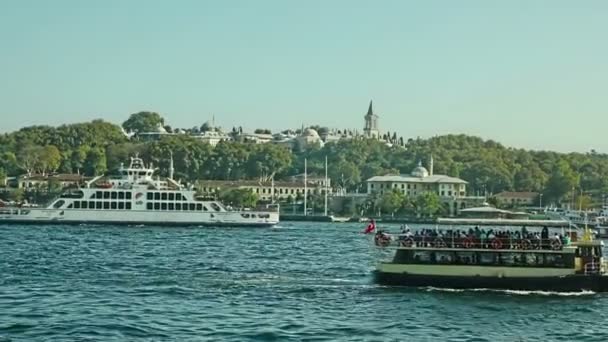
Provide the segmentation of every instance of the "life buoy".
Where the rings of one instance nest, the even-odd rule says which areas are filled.
[[[376,246],[385,247],[389,245],[390,243],[390,237],[384,234],[379,234],[375,236],[375,242]]]
[[[560,250],[562,248],[562,244],[560,240],[554,239],[551,243],[551,248],[554,250]]]
[[[402,241],[401,242],[401,246],[404,247],[412,247],[414,244],[414,240],[410,237],[409,237]]]
[[[523,250],[530,250],[532,245],[530,240],[526,239],[525,239],[521,241],[520,245]]]
[[[496,238],[494,238],[491,243],[491,245],[493,249],[501,249],[503,244],[501,243],[503,242]]]
[[[464,240],[463,244],[464,248],[472,248],[474,244],[472,239],[469,237],[468,237]]]
[[[446,247],[446,245],[442,238],[438,238],[434,240],[434,246],[437,247],[441,248]]]

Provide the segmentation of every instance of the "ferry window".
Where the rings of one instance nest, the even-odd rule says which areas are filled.
[[[528,266],[541,266],[542,264],[542,260],[543,260],[541,255],[534,253],[524,253],[521,258],[522,264],[524,264]]]
[[[109,202],[103,202],[103,208],[105,209],[109,209],[110,205],[109,207]]]
[[[437,263],[446,264],[452,263],[454,258],[453,257],[453,253],[449,252],[437,252],[436,255],[436,259]]]
[[[142,171],[141,171],[137,174],[140,176],[145,176],[146,174],[146,172]]]
[[[125,205],[124,204],[126,203],[122,202],[118,202],[118,209],[124,210]]]
[[[561,254],[557,254],[547,253],[546,255],[545,253],[544,264],[545,266],[554,267],[565,267],[565,264],[564,259]]]
[[[115,191],[111,192],[111,199],[117,199],[117,192],[113,192]]]
[[[147,194],[147,200],[153,200],[153,193],[149,192]]]
[[[111,209],[117,209],[117,202],[111,202]]]
[[[518,263],[518,258],[512,253],[500,253],[499,258],[499,264],[504,265],[517,265]]]
[[[163,200],[167,200],[167,193],[162,193],[161,196],[162,201]]]
[[[479,264],[495,264],[495,261],[496,253],[479,253]]]
[[[96,197],[97,199],[101,199],[103,196],[103,195],[102,191],[96,191]]]
[[[413,254],[413,258],[414,262],[419,263],[426,263],[430,262],[431,258],[430,257],[430,253],[427,251],[415,251]]]
[[[170,193],[168,194],[168,198],[170,201],[174,201],[175,199],[175,195],[174,193]]]
[[[94,192],[90,197],[90,199],[95,199],[96,198],[96,194]]]
[[[88,209],[88,202],[86,201],[82,201],[81,204],[81,208],[86,209]]]
[[[125,193],[121,191],[122,192],[118,192],[118,199],[124,199],[125,195]]]
[[[74,208],[76,209],[80,209],[80,203],[81,202],[77,201],[75,202],[74,203]],[[58,207],[56,206],[55,206],[56,208]]]
[[[202,209],[202,204],[197,204],[196,206],[196,210],[199,211],[203,210]]]
[[[132,193],[130,192],[126,192],[126,199],[128,200],[132,199]]]
[[[160,200],[160,193],[156,192],[158,193],[154,193],[154,200]]]
[[[110,192],[106,192],[108,191],[104,192],[103,193],[103,198],[105,199],[109,199],[110,197]]]
[[[154,203],[154,210],[160,210],[160,203]]]
[[[95,202],[93,201],[89,201],[88,205],[89,209],[95,209]]]
[[[168,210],[172,211],[176,209],[175,208],[174,203],[168,203]]]
[[[131,202],[127,202],[125,203],[126,207],[127,210],[131,210],[132,208],[132,204]]]
[[[146,205],[146,209],[148,210],[152,210],[153,208],[153,204],[151,203],[147,203]]]
[[[66,202],[62,200],[60,200],[56,202],[53,206],[55,209],[56,207],[56,209],[61,207]]]
[[[475,264],[475,254],[472,252],[457,252],[455,256],[455,262],[459,264]]]
[[[180,211],[181,209],[181,203],[176,203],[175,206],[175,210]]]
[[[167,210],[167,203],[161,203],[161,210]]]
[[[215,203],[211,203],[210,205],[213,210],[216,211],[221,211],[221,208]]]
[[[203,205],[203,211],[208,211],[208,208],[207,207]]]
[[[189,210],[194,211],[195,209],[195,205],[194,203],[190,203],[189,206]]]
[[[74,203],[70,204],[67,208],[71,209],[72,207],[73,209],[73,204]]]
[[[100,201],[96,202],[96,209],[102,209],[102,202],[98,202]]]

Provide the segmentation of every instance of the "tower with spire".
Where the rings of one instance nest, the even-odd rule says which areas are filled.
[[[364,118],[365,120],[364,130],[364,135],[369,138],[380,138],[380,133],[378,127],[378,115],[373,112],[373,104],[370,99],[369,107],[367,113]]]

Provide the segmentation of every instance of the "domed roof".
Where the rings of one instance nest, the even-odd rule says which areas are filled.
[[[304,130],[303,134],[304,136],[313,137],[319,137],[319,135],[316,130],[312,129],[313,128],[308,128]]]
[[[412,171],[411,175],[415,177],[419,177],[423,178],[428,176],[429,175],[428,170],[421,165],[421,162],[419,162],[417,167]]]
[[[159,123],[156,130],[157,133],[167,133],[166,129],[163,127],[162,123]]]

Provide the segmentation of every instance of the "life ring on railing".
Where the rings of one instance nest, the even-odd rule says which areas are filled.
[[[525,239],[520,242],[520,245],[523,250],[527,250],[531,249],[532,245],[531,241],[529,239]]]
[[[442,238],[438,238],[434,240],[434,246],[439,248],[443,248],[447,246],[446,245]]]
[[[468,237],[464,240],[463,245],[463,247],[469,249],[467,248],[472,248],[474,244],[473,240],[469,237]]]
[[[491,247],[494,249],[501,249],[503,245],[501,240],[497,238],[494,238],[491,243]]]
[[[374,238],[376,247],[377,246],[383,247],[387,247],[390,243],[390,236],[383,234],[377,234]]]
[[[404,240],[401,241],[401,246],[404,247],[412,247],[414,244],[414,240],[410,237],[409,237]]]
[[[556,239],[551,241],[551,249],[554,250],[560,250],[562,247],[562,242]]]

